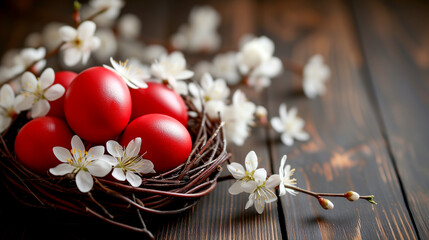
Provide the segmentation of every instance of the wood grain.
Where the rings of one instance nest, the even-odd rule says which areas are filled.
[[[411,211],[421,239],[429,239],[429,183],[428,179],[429,173],[429,166],[428,159],[429,151],[427,145],[429,138],[429,129],[427,125],[429,121],[429,34],[427,28],[429,5],[421,2],[412,2],[407,4],[398,2],[355,1],[353,5],[360,37],[369,73],[369,77],[378,105],[378,109],[388,143],[388,148],[396,165],[408,202]]]
[[[331,199],[335,205],[334,211],[324,211],[315,199],[300,194],[296,197],[287,196],[281,199],[288,239],[417,239],[416,234],[402,194],[399,182],[376,116],[376,109],[371,101],[364,77],[362,55],[356,37],[356,33],[348,7],[339,1],[317,2],[301,2],[269,1],[260,7],[264,25],[264,34],[275,40],[280,57],[304,62],[314,53],[322,53],[332,71],[327,94],[320,98],[313,100],[306,99],[300,92],[301,77],[287,74],[278,78],[269,90],[270,101],[269,110],[271,116],[277,116],[279,104],[286,103],[288,107],[297,106],[299,115],[306,120],[306,130],[311,134],[311,140],[303,143],[297,143],[292,147],[286,147],[278,140],[278,136],[272,131],[272,153],[274,166],[278,167],[282,154],[288,154],[289,164],[296,168],[296,176],[299,186],[315,191],[342,192],[353,190],[362,194],[375,194],[378,205],[373,206],[364,201],[351,204],[346,199]],[[294,15],[302,25],[288,26],[286,19],[293,19]],[[294,33],[293,37],[285,38],[286,34],[281,29]],[[285,26],[272,27],[276,21],[281,21]],[[286,93],[285,89],[295,89]]]

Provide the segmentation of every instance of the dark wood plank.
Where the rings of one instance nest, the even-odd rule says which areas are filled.
[[[232,185],[233,180],[218,184],[213,192],[201,199],[200,203],[191,211],[176,219],[171,220],[163,226],[158,234],[158,239],[278,239],[282,239],[277,208],[277,204],[269,204],[262,215],[259,215],[253,207],[247,210],[243,209],[248,199],[248,194],[233,196],[228,193],[228,188]],[[237,49],[238,40],[242,35],[256,31],[255,13],[257,6],[254,1],[230,1],[226,2],[208,1],[206,2],[198,2],[198,6],[207,3],[216,8],[222,16],[222,23],[220,30],[222,37],[222,47],[232,50]],[[256,151],[260,160],[259,166],[266,168],[269,173],[271,169],[270,157],[266,142],[267,136],[264,128],[254,129],[251,136],[242,147],[229,146],[229,150],[233,155],[232,161],[244,164],[244,158],[250,150]],[[176,10],[171,14],[173,19],[181,19],[187,21],[187,15],[191,7],[196,5],[194,1],[179,1],[172,7]],[[265,97],[250,90],[245,90],[248,98],[257,103],[266,105]],[[171,24],[175,26],[179,26],[178,20],[173,20]],[[223,173],[227,174],[226,166]]]
[[[269,111],[271,116],[277,116],[280,103],[298,107],[299,113],[306,121],[306,129],[312,138],[306,143],[297,143],[292,147],[284,147],[273,132],[272,154],[275,168],[279,166],[281,155],[288,154],[289,164],[296,168],[296,175],[298,186],[320,192],[344,192],[353,190],[363,195],[375,194],[378,205],[374,206],[364,201],[350,203],[344,199],[331,199],[335,205],[334,211],[323,210],[314,198],[301,194],[295,197],[289,195],[281,199],[288,239],[416,239],[417,237],[402,194],[399,182],[376,116],[377,109],[369,100],[371,96],[366,87],[362,59],[350,11],[341,1],[319,1],[294,2],[290,1],[275,1],[265,2],[261,8],[264,33],[275,40],[277,52],[281,57],[304,62],[313,54],[318,53],[323,54],[331,68],[332,75],[328,84],[327,94],[315,100],[309,100],[300,93],[301,78],[291,74],[285,74],[277,79],[269,90],[270,102]]]
[[[393,2],[355,1],[354,6],[358,29],[360,34],[366,62],[368,67],[371,84],[375,93],[389,148],[396,165],[419,235],[423,239],[429,239],[429,184],[428,178],[429,174],[429,165],[428,161],[429,150],[427,146],[429,139],[429,129],[427,125],[429,121],[429,48],[428,16],[429,8],[428,2]]]

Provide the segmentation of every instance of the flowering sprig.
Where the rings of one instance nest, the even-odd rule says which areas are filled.
[[[279,188],[279,196],[283,196],[287,193],[295,196],[298,191],[315,197],[323,209],[330,210],[334,208],[334,204],[328,199],[323,197],[343,197],[351,201],[355,201],[359,199],[364,199],[375,205],[377,203],[373,200],[374,196],[361,196],[357,193],[353,191],[349,191],[343,194],[325,193],[317,193],[296,187],[296,179],[290,179],[295,169],[291,169],[290,165],[286,165],[287,156],[285,154],[282,158],[279,170],[279,174],[274,174],[267,178],[267,171],[263,168],[257,169],[258,163],[258,159],[256,153],[250,150],[245,159],[246,171],[241,164],[233,162],[226,166],[227,168],[236,182],[229,188],[228,192],[232,195],[236,195],[245,192],[250,194],[248,202],[246,203],[245,210],[254,205],[256,210],[261,215],[264,209],[265,203],[270,203],[276,201],[277,197],[271,189],[277,187]]]

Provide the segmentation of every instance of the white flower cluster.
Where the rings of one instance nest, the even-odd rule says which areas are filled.
[[[287,159],[286,155],[281,159],[281,163],[279,171],[279,174],[274,174],[267,178],[267,171],[263,168],[258,168],[258,159],[256,154],[254,151],[250,151],[245,158],[245,169],[241,164],[233,162],[226,166],[234,178],[237,180],[228,190],[230,194],[235,195],[245,192],[250,194],[245,207],[247,209],[252,206],[255,206],[256,211],[261,215],[264,210],[265,204],[273,202],[277,200],[277,195],[271,190],[279,185],[280,192],[279,196],[285,195],[286,191],[295,196],[296,192],[291,189],[287,188],[288,187],[296,185],[296,179],[290,179],[294,172],[294,168],[292,171],[290,165],[285,165]]]
[[[220,45],[221,39],[219,35],[216,30],[220,23],[220,17],[217,11],[213,7],[209,6],[195,6],[191,11],[189,17],[189,23],[180,26],[178,32],[174,34],[171,38],[171,43],[174,48],[180,50],[185,50],[191,52],[213,52],[219,49]]]
[[[112,176],[119,181],[123,181],[127,180],[133,187],[139,187],[142,183],[141,174],[154,173],[154,166],[152,162],[143,158],[139,154],[141,146],[141,138],[132,139],[125,150],[120,144],[113,140],[108,141],[106,144],[107,151],[110,155],[104,154],[105,150],[104,146],[95,146],[86,151],[85,147],[81,139],[76,134],[71,141],[72,150],[61,147],[54,147],[53,151],[55,155],[62,163],[49,170],[50,173],[57,176],[61,176],[69,174],[75,174],[76,184],[80,192],[89,192],[93,187],[94,182],[93,177],[105,177],[113,169]]]

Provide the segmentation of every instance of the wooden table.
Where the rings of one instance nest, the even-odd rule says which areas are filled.
[[[351,203],[343,199],[333,199],[335,210],[324,211],[314,199],[303,194],[282,196],[278,202],[269,205],[261,216],[252,208],[245,211],[246,195],[231,196],[226,192],[233,181],[222,182],[194,208],[181,216],[157,219],[149,226],[159,239],[429,239],[429,39],[429,4],[421,2],[384,1],[380,2],[365,0],[347,2],[338,0],[320,1],[201,1],[215,7],[222,16],[221,32],[223,50],[237,50],[237,40],[245,33],[269,36],[276,44],[275,56],[303,63],[313,54],[319,53],[325,56],[332,72],[327,93],[321,98],[309,100],[300,93],[301,83],[300,77],[287,72],[276,78],[269,89],[261,93],[246,90],[249,98],[268,107],[270,117],[278,115],[278,108],[281,103],[298,107],[299,113],[306,121],[305,129],[311,134],[311,140],[288,147],[282,145],[277,136],[270,128],[255,128],[243,147],[230,147],[234,161],[242,162],[248,150],[255,150],[260,158],[260,165],[277,174],[281,156],[287,153],[289,164],[296,168],[298,186],[316,191],[341,192],[353,190],[362,194],[374,194],[378,205],[371,205],[364,201]],[[95,238],[108,239],[117,234],[127,237],[143,238],[139,234],[128,232],[94,220],[77,217],[60,212],[29,209],[17,204],[7,193],[2,193],[2,206],[0,210],[2,239],[44,239],[48,238],[77,239]],[[0,53],[15,47],[22,47],[26,35],[35,31],[40,31],[47,22],[54,21],[70,22],[71,4],[43,1],[34,1],[20,11],[4,2],[0,14]],[[195,1],[130,1],[122,11],[138,14],[142,22],[142,40],[146,42],[166,43],[178,26],[186,21],[190,8]],[[193,61],[209,57],[192,55]]]

